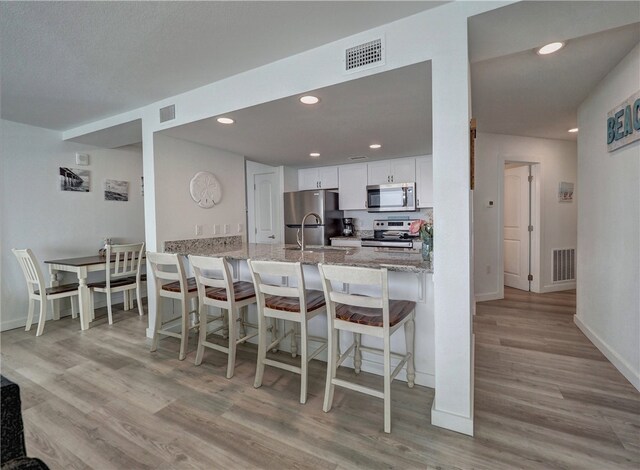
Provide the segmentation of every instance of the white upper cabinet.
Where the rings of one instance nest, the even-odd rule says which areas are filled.
[[[415,158],[416,166],[416,185],[417,207],[422,208],[433,207],[433,159],[431,155],[427,156]]]
[[[394,183],[408,183],[416,181],[416,173],[415,158],[404,158],[368,163],[368,185]]]
[[[348,165],[342,165],[338,167],[339,177],[339,210],[366,210],[366,202],[367,196],[366,191],[367,181],[367,164],[352,164]]]
[[[298,170],[298,184],[299,190],[324,189],[334,189],[338,188],[338,166],[327,166],[329,167],[311,168]]]

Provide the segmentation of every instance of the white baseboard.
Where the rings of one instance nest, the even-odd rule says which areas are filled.
[[[475,294],[475,301],[478,302],[497,300],[501,299],[499,292],[492,292],[494,293],[489,293]]]
[[[632,366],[616,352],[576,315],[574,315],[574,322],[585,335],[622,374],[639,392],[640,390],[640,371],[634,371]]]
[[[547,293],[567,290],[576,289],[576,284],[575,280],[570,282],[565,282],[548,285],[543,286],[540,291],[540,293]]]
[[[473,418],[466,417],[444,411],[438,410],[435,407],[435,402],[434,400],[431,411],[431,424],[437,426],[471,436],[474,436],[474,425]]]

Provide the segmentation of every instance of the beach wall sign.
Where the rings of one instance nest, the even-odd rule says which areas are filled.
[[[607,113],[607,148],[608,152],[614,151],[635,141],[640,140],[640,90],[639,90],[622,103]]]

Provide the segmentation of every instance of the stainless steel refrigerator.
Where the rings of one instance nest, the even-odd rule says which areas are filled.
[[[318,222],[314,216],[309,216],[305,223],[305,245],[330,245],[330,238],[341,235],[343,211],[338,210],[338,192],[326,190],[305,190],[307,191],[285,192],[284,198],[285,244],[297,244],[297,234],[301,227],[304,216],[311,212],[316,212],[322,219]]]

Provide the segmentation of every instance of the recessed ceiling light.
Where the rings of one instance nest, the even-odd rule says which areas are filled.
[[[537,52],[540,55],[544,55],[551,54],[561,49],[565,44],[562,42],[554,42],[546,45],[540,48]]]
[[[221,123],[222,124],[233,124],[235,121],[233,119],[226,117],[219,117],[218,119],[217,117],[217,122]]]
[[[304,104],[315,104],[319,102],[319,98],[316,97],[311,95],[301,96],[300,101]]]
[[[381,148],[381,144],[371,144],[369,147],[372,149],[377,149]]]
[[[320,153],[314,152],[309,154],[310,156],[311,157],[315,157],[313,158],[320,157]]]
[[[577,133],[579,129],[577,128],[571,128],[573,129],[569,129],[568,132],[573,133]]]

